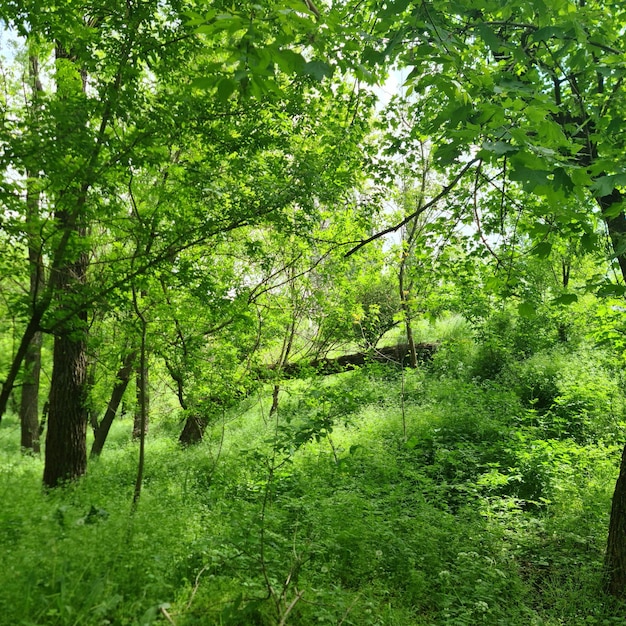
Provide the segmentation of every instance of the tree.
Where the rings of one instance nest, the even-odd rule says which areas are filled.
[[[312,179],[305,170],[314,153],[275,151],[263,147],[271,133],[261,137],[261,127],[282,118],[284,132],[302,110],[285,111],[286,99],[268,115],[264,104],[261,126],[251,115],[257,105],[252,101],[270,94],[278,100],[287,92],[302,95],[330,70],[322,63],[305,61],[301,53],[282,47],[293,44],[293,33],[310,32],[317,12],[286,10],[279,4],[267,8],[277,20],[255,15],[256,7],[249,5],[219,21],[217,9],[181,22],[181,3],[76,3],[40,6],[37,2],[18,7],[8,2],[3,10],[9,23],[22,36],[40,41],[55,66],[41,81],[56,85],[46,96],[45,116],[38,130],[30,170],[39,173],[48,211],[42,225],[43,257],[51,278],[32,304],[30,315],[24,321],[22,338],[0,393],[0,415],[4,409],[31,340],[41,328],[55,336],[44,481],[49,487],[82,474],[86,468],[87,334],[91,308],[106,309],[133,280],[175,260],[179,252],[268,217],[277,220],[280,210],[298,197],[309,199],[307,210],[317,202]],[[243,160],[245,151],[233,152],[212,171],[202,161],[213,164],[224,155],[213,135],[196,154],[188,149],[183,166],[173,145],[185,146],[182,129],[197,133],[214,114],[213,121],[232,120],[232,126],[217,131],[218,135],[231,133],[241,148],[251,139],[262,157],[253,161],[247,182],[234,175],[236,162]],[[131,181],[142,171],[150,171],[164,195],[153,207],[137,211]],[[5,173],[22,162],[21,118],[7,133],[11,150],[3,164]],[[172,195],[173,181],[183,185],[186,177],[193,183],[192,198]],[[259,53],[270,37],[275,41],[268,58]],[[229,58],[224,43],[237,40],[246,45],[232,49]],[[221,171],[219,183],[207,190],[205,181]],[[283,74],[302,75],[304,80],[280,81]],[[253,194],[247,195],[247,185],[261,170],[255,181]],[[99,255],[99,265],[91,266],[90,255]],[[220,125],[213,123],[204,131],[205,137]],[[246,108],[250,116],[237,117]]]
[[[542,200],[532,204],[528,220],[549,214],[568,235],[591,245],[596,215],[604,222],[622,278],[626,280],[626,222],[622,190],[626,180],[623,168],[624,143],[625,55],[623,40],[624,8],[620,2],[562,0],[548,5],[542,2],[487,2],[478,7],[472,2],[436,2],[415,6],[402,0],[377,11],[374,30],[377,35],[364,54],[378,63],[390,57],[411,69],[407,85],[423,98],[423,108],[428,112],[416,132],[430,136],[434,144],[434,161],[440,168],[469,172],[471,168],[478,189],[496,184],[504,200],[512,186]],[[608,592],[623,598],[626,594],[626,534],[622,531],[626,518],[626,467],[624,459],[613,502],[606,563]]]

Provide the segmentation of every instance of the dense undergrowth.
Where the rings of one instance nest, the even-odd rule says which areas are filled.
[[[177,421],[161,421],[150,435],[144,492],[137,511],[130,515],[137,448],[125,438],[130,424],[120,420],[103,455],[80,482],[49,493],[40,491],[41,460],[20,455],[15,446],[16,421],[6,418],[0,431],[0,547],[0,623],[18,625],[191,624],[500,625],[624,624],[624,608],[601,593],[602,564],[610,503],[624,431],[624,399],[618,373],[601,353],[589,347],[555,347],[519,358],[502,357],[457,341],[444,345],[430,366],[403,372],[380,364],[331,377],[291,382],[283,387],[279,412],[270,417],[271,390],[258,393],[214,425],[203,445],[182,451],[176,444]]]

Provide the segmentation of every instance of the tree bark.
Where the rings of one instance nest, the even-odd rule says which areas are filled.
[[[179,442],[184,448],[201,442],[205,431],[209,422],[209,418],[195,414],[186,416],[183,428],[179,437]],[[169,372],[177,387],[177,394],[180,406],[186,411],[190,408],[185,397],[183,376],[170,362],[166,361],[165,364]]]
[[[140,439],[142,432],[147,435],[149,426],[149,407],[150,403],[149,386],[149,370],[146,357],[137,365],[136,372],[136,405],[134,415],[132,437],[135,440]],[[143,363],[143,369],[141,363]]]
[[[39,393],[42,337],[41,332],[36,332],[30,341],[24,356],[22,385],[20,407],[21,447],[23,451],[30,451],[36,454],[40,453]],[[44,287],[44,273],[41,249],[41,239],[38,233],[37,223],[40,207],[40,192],[36,184],[38,171],[29,169],[26,173],[26,219],[29,227],[28,240],[29,284],[29,296],[33,312],[38,299]],[[41,93],[43,89],[40,79],[38,57],[31,53],[28,60],[32,97],[31,113],[36,126]]]
[[[613,596],[624,599],[626,595],[626,446],[622,453],[619,476],[617,480],[612,501],[607,547],[604,564],[605,572],[605,582],[604,587],[606,592]]]
[[[21,450],[39,454],[40,450],[39,396],[39,390],[41,363],[42,334],[38,331],[29,344],[24,360],[23,369],[23,380],[21,392],[20,413],[21,439]]]
[[[30,451],[36,454],[40,452],[39,394],[41,366],[42,333],[36,330],[28,343],[23,360],[23,376],[20,406],[21,447],[22,451]],[[30,237],[28,253],[30,277],[29,294],[33,310],[44,286],[43,281],[43,263],[38,243]],[[27,193],[27,201],[28,219],[31,220],[37,216],[39,204],[39,194],[32,190],[30,183],[26,183],[30,186]]]
[[[409,364],[411,368],[417,368],[418,362],[417,353],[412,328],[412,313],[409,301],[410,294],[410,290],[405,284],[406,262],[406,257],[409,253],[402,251],[403,256],[400,263],[398,278],[400,301],[401,308],[403,315],[406,335],[407,339],[409,355]]]
[[[86,350],[87,332],[87,311],[83,308],[80,313],[72,315],[55,329],[53,356],[53,370],[51,379],[45,461],[43,481],[45,486],[54,487],[65,481],[74,479],[84,474],[87,467],[87,452],[86,437],[88,418],[88,367]],[[82,185],[73,188],[69,186],[58,192],[55,215],[59,230],[67,241],[71,241],[79,250],[68,249],[58,259],[58,264],[51,270],[50,285],[58,299],[60,312],[74,307],[86,282],[89,258],[86,252],[80,248],[87,233],[86,219],[83,215],[90,183],[84,181]],[[58,122],[57,131],[60,142],[68,142],[74,133],[82,130],[86,123],[80,95],[85,89],[84,73],[75,65],[72,74],[62,67],[64,62],[76,63],[73,55],[56,41],[55,54],[57,66],[56,84],[58,97],[75,116],[69,115]]]
[[[179,442],[182,446],[186,447],[200,443],[202,441],[204,433],[208,425],[209,421],[207,417],[198,415],[193,415],[186,418],[184,427],[179,437]]]
[[[88,416],[87,403],[87,377],[86,332],[83,328],[73,328],[54,338],[53,368],[49,400],[49,407],[45,462],[43,481],[46,487],[55,487],[65,481],[74,479],[81,476],[86,472],[87,462],[86,436]],[[82,316],[85,323],[87,316]]]
[[[147,382],[144,377],[147,371],[146,348],[147,322],[146,318],[140,310],[137,301],[136,294],[133,290],[133,296],[134,306],[141,323],[141,341],[140,350],[139,373],[140,379],[138,382],[139,391],[138,395],[139,409],[139,455],[133,499],[133,511],[135,511],[138,504],[141,493],[145,463],[145,443],[147,423]]]
[[[612,503],[604,566],[605,575],[604,588],[607,593],[615,597],[622,599],[626,598],[626,445],[622,452],[619,475],[615,487]],[[614,250],[621,250],[626,238],[626,218],[622,211],[617,216],[605,219]],[[597,199],[601,209],[605,211],[614,205],[624,203],[624,198],[619,190],[615,189],[610,195]],[[622,253],[617,256],[622,275],[626,282],[626,256]]]
[[[106,411],[101,421],[97,426],[94,433],[94,440],[90,454],[90,458],[94,458],[100,455],[104,446],[118,409],[130,380],[131,375],[136,357],[136,351],[131,351],[125,358],[121,366],[116,375],[116,379]]]

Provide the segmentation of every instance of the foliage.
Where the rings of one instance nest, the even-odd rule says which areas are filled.
[[[354,315],[354,333],[358,342],[366,348],[375,347],[383,335],[395,326],[395,320],[399,307],[399,298],[393,279],[387,275],[382,275],[372,280],[372,275],[364,277],[367,283],[359,285],[357,296],[358,308]]]
[[[602,355],[589,360],[589,350],[571,352],[560,349],[539,353],[527,361],[512,366],[505,378],[518,389],[518,393],[525,406],[529,408],[528,421],[536,425],[544,437],[571,438],[583,444],[599,440],[609,443],[623,439],[624,417],[624,406],[619,384],[615,373]]]
[[[590,614],[607,623],[620,623],[622,611],[597,593],[609,496],[607,478],[614,475],[616,448],[593,437],[550,439],[550,428],[539,425],[521,390],[506,380],[481,383],[455,378],[440,369],[386,373],[383,365],[318,380],[294,382],[283,388],[279,411],[270,419],[267,413],[269,390],[260,389],[236,410],[227,410],[208,433],[204,445],[182,451],[162,428],[150,437],[145,491],[137,511],[130,517],[135,450],[130,442],[109,449],[81,482],[43,495],[37,483],[41,462],[5,448],[13,421],[5,420],[2,426],[3,509],[0,522],[3,544],[13,546],[4,556],[0,602],[4,615],[14,623],[150,624],[168,619],[179,625],[209,623],[305,624],[310,622],[357,624],[576,623]],[[606,367],[599,353],[587,350],[578,357],[589,361],[587,393],[607,398],[590,384]],[[561,369],[563,397],[579,388]],[[623,402],[622,390],[615,386],[613,402]],[[403,437],[403,414],[408,432]]]
[[[623,115],[625,101],[624,10],[620,3],[601,0],[447,2],[278,0],[260,4],[170,0],[1,3],[4,23],[19,39],[3,62],[0,188],[4,209],[0,222],[1,418],[13,387],[31,376],[18,370],[35,335],[45,330],[42,397],[51,381],[45,483],[58,489],[42,493],[36,484],[41,462],[16,450],[14,416],[5,417],[0,429],[0,545],[10,545],[0,573],[0,612],[7,623],[26,624],[308,624],[513,624],[622,623],[623,611],[599,592],[609,494],[619,444],[624,442],[623,326],[626,235]],[[85,473],[86,416],[103,414],[127,357],[148,345],[153,391],[167,397],[154,404],[143,500],[130,506],[136,451],[122,418],[113,425],[113,445],[80,482],[60,484]],[[334,348],[375,345],[400,320],[409,344],[418,325],[439,347],[430,365],[410,370],[376,363],[335,376],[288,380],[290,363],[325,356]],[[207,440],[190,451],[178,449],[173,430],[190,417],[204,420]],[[392,70],[402,72],[403,94],[377,109],[371,85]],[[617,491],[611,519],[625,515]],[[599,339],[612,355],[591,344]]]

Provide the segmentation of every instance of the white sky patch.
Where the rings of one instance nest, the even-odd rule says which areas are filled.
[[[15,58],[19,51],[24,45],[24,40],[18,36],[8,26],[4,21],[0,20],[0,59],[11,62],[15,60]]]
[[[374,91],[378,98],[377,109],[379,111],[385,108],[389,103],[393,96],[398,95],[404,95],[406,91],[404,84],[408,75],[408,70],[393,68],[390,72],[384,84],[375,88]]]

